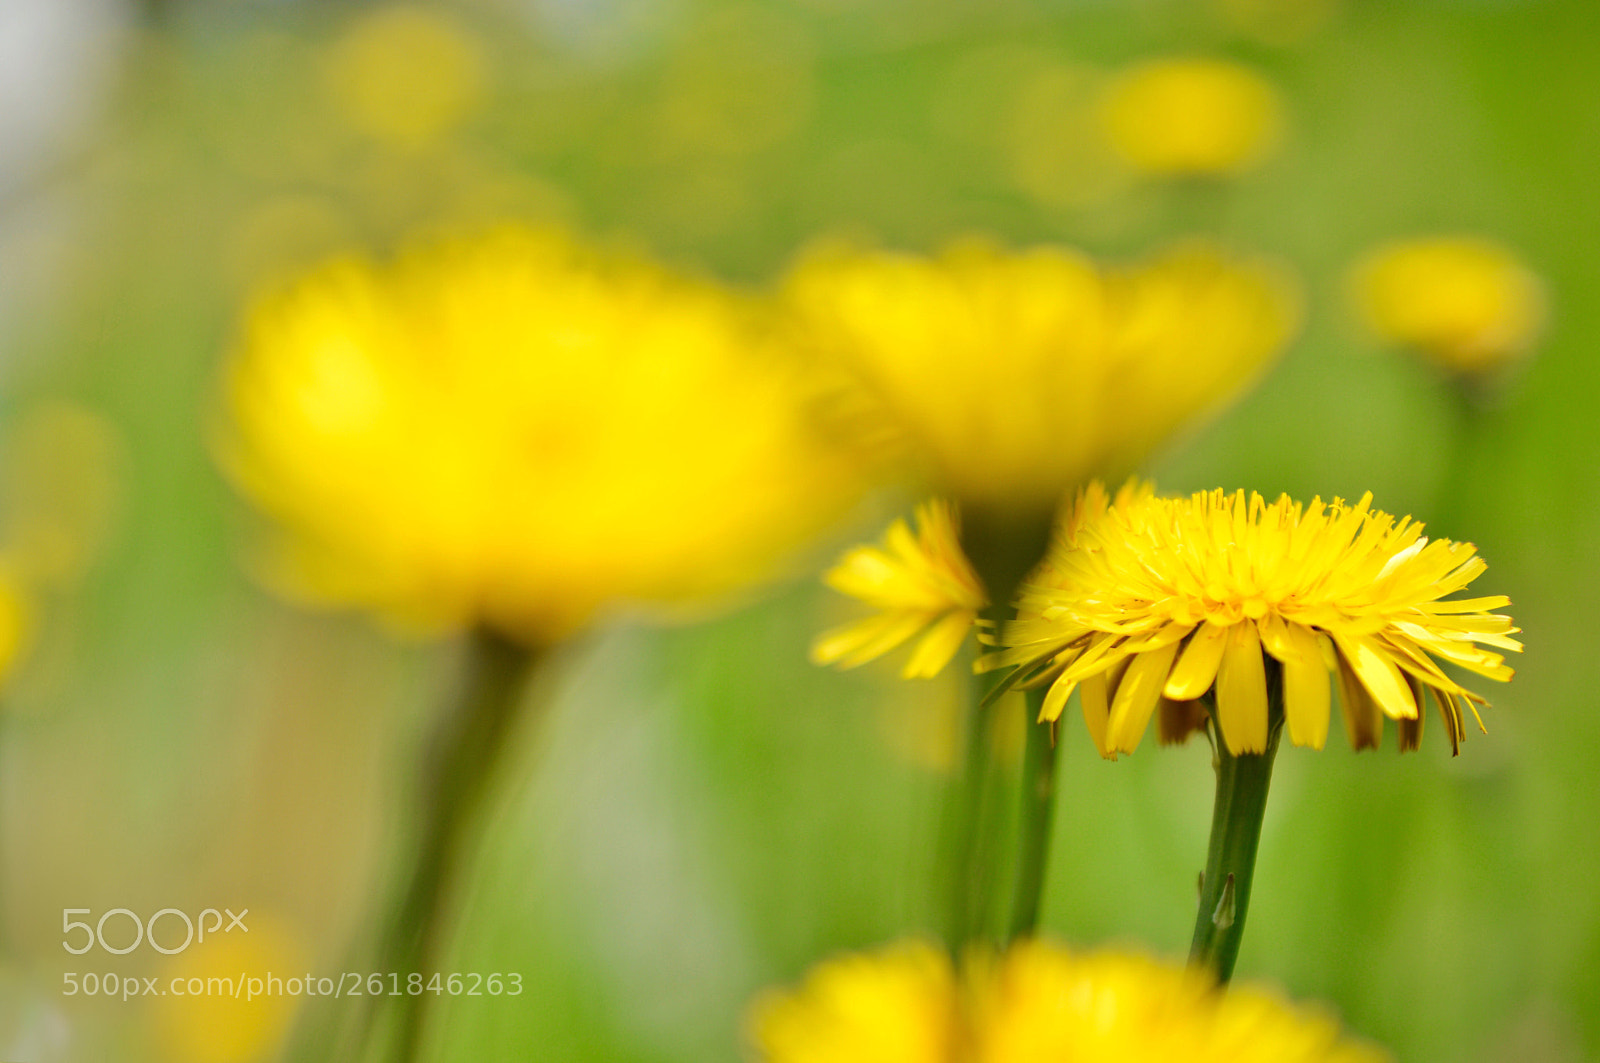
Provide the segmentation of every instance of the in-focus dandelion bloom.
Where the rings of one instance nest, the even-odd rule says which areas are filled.
[[[822,633],[813,643],[811,655],[815,663],[853,667],[870,661],[920,634],[920,641],[903,668],[904,677],[931,677],[939,673],[959,649],[989,601],[980,580],[962,550],[953,506],[944,500],[931,500],[916,507],[916,534],[899,518],[888,529],[882,546],[854,546],[823,578],[834,590],[859,599],[878,610],[874,615]]]
[[[1462,236],[1399,241],[1377,249],[1354,269],[1351,287],[1354,300],[1370,328],[1383,340],[1409,347],[1449,371],[1468,374],[1492,369],[1530,350],[1543,330],[1546,316],[1546,299],[1541,281],[1508,249],[1489,240]]]
[[[1063,515],[1047,560],[1023,585],[1016,618],[999,638],[1006,648],[983,658],[982,667],[1018,666],[1014,679],[1025,686],[1050,685],[1040,718],[1055,720],[1076,687],[1091,734],[1104,756],[1133,751],[1157,711],[1164,740],[1180,740],[1204,722],[1212,703],[1226,745],[1234,754],[1264,751],[1269,735],[1269,682],[1279,685],[1287,730],[1294,744],[1322,748],[1330,725],[1330,675],[1337,681],[1350,742],[1356,749],[1378,746],[1385,715],[1398,721],[1400,749],[1415,749],[1420,740],[1425,693],[1436,703],[1455,749],[1465,734],[1462,709],[1484,701],[1444,673],[1440,660],[1502,682],[1513,675],[1498,650],[1521,651],[1510,617],[1490,612],[1510,604],[1505,596],[1451,599],[1487,568],[1472,544],[1423,537],[1423,524],[1371,509],[1370,494],[1352,506],[1338,499],[1303,506],[1284,496],[1269,504],[1259,494],[1204,492],[1182,499],[1157,498],[1148,485],[1128,484],[1112,502],[1098,482],[1083,491]]]
[[[481,238],[418,247],[386,267],[355,260],[335,262],[257,305],[224,381],[231,423],[222,434],[221,459],[241,489],[287,531],[267,575],[279,587],[313,601],[366,607],[427,628],[483,624],[534,642],[559,638],[612,602],[676,603],[729,590],[770,572],[779,554],[815,532],[849,490],[851,465],[813,430],[802,376],[783,352],[773,349],[729,293],[643,262],[599,255],[558,234],[506,229]]]
[[[1299,320],[1295,290],[1276,269],[1257,261],[1233,259],[1207,244],[1183,244],[1128,270],[1103,270],[1084,256],[1057,247],[1008,252],[968,242],[933,259],[883,252],[820,251],[798,265],[788,280],[786,295],[802,336],[860,386],[860,394],[936,488],[966,504],[1049,510],[1061,492],[1099,473],[1125,473],[1175,429],[1242,390],[1285,344]]]
[[[1229,61],[1204,58],[1171,58],[1140,62],[1110,81],[1101,100],[1101,118],[1106,135],[1114,150],[1134,169],[1165,176],[1230,175],[1253,168],[1270,154],[1282,137],[1283,107],[1274,86],[1253,70]]]
[[[1377,1063],[1388,1058],[1379,1048],[1344,1038],[1336,1022],[1322,1013],[1293,1006],[1265,989],[1237,984],[1221,995],[1206,974],[1115,951],[1076,954],[1045,942],[1024,941],[998,958],[976,956],[959,975],[944,952],[928,944],[904,943],[875,953],[844,956],[818,965],[797,990],[768,992],[753,1007],[749,1033],[761,1063],[1164,1063],[1173,1060],[1213,1063]]]

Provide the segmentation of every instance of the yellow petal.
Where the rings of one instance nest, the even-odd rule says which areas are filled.
[[[1344,636],[1334,631],[1333,636],[1342,654],[1384,712],[1392,718],[1416,718],[1418,709],[1406,679],[1391,657],[1369,636]]]
[[[1401,718],[1398,722],[1398,748],[1400,752],[1414,752],[1420,748],[1425,714],[1419,711],[1415,718]],[[1420,683],[1414,677],[1406,677],[1415,702],[1420,710],[1424,700]]]
[[[1192,700],[1199,697],[1215,682],[1230,627],[1208,620],[1193,633],[1168,678],[1163,692],[1166,697],[1176,700]]]
[[[1337,672],[1342,707],[1349,738],[1353,749],[1378,748],[1381,740],[1383,716],[1377,704],[1341,654],[1338,659]]]
[[[1216,689],[1218,722],[1230,752],[1234,754],[1265,752],[1268,730],[1267,696],[1264,666],[1259,637],[1254,623],[1238,623],[1230,629],[1217,676]]]
[[[1291,741],[1296,745],[1320,749],[1324,747],[1329,729],[1330,705],[1329,675],[1313,632],[1296,624],[1287,624],[1287,644],[1293,650],[1293,656],[1282,660],[1285,718]]]
[[[1080,703],[1087,728],[1097,748],[1103,757],[1115,760],[1115,755],[1109,748],[1106,741],[1107,724],[1109,716],[1109,703],[1106,677],[1103,672],[1084,678],[1080,686]]]
[[[1465,737],[1464,721],[1454,694],[1436,687],[1428,687],[1450,737],[1453,757],[1459,755],[1460,743]]]
[[[1504,607],[1510,604],[1510,598],[1506,596],[1488,596],[1472,599],[1443,600],[1424,603],[1418,607],[1427,612],[1440,614],[1483,611]]]
[[[956,611],[947,615],[937,622],[921,639],[913,652],[902,673],[904,678],[930,678],[937,675],[960,649],[973,625],[975,617],[964,611]]]
[[[1053,722],[1059,719],[1068,699],[1077,684],[1059,680],[1052,684],[1043,701],[1037,723]]]
[[[824,633],[812,644],[811,657],[815,663],[836,664],[842,668],[856,667],[880,656],[912,637],[927,623],[927,617],[921,614],[884,613]]]
[[[1277,612],[1270,612],[1257,621],[1258,631],[1264,649],[1276,659],[1282,661],[1294,656],[1300,651],[1289,630],[1292,625],[1286,621]]]
[[[1177,652],[1178,642],[1172,642],[1158,649],[1134,655],[1118,685],[1107,728],[1107,745],[1115,751],[1131,753],[1137,748],[1157,703]]]

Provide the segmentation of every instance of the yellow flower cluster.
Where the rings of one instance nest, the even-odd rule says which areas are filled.
[[[1335,1022],[1322,1014],[1292,1006],[1264,988],[1234,986],[1223,996],[1202,973],[1119,952],[1074,953],[1044,942],[1026,940],[998,958],[976,957],[958,975],[944,952],[914,941],[869,954],[843,956],[817,966],[797,990],[772,992],[757,1001],[751,1016],[751,1038],[761,1063],[1167,1063],[1172,1060],[1207,1063],[1374,1063],[1389,1058],[1380,1049],[1344,1038]]]
[[[483,237],[418,246],[384,266],[352,259],[334,262],[256,305],[224,381],[230,424],[218,445],[223,463],[241,489],[287,531],[266,565],[270,581],[308,600],[365,607],[409,624],[436,628],[482,623],[533,643],[563,637],[606,606],[621,602],[675,603],[729,590],[768,572],[779,554],[813,533],[849,490],[851,466],[813,428],[804,380],[730,293],[634,259],[600,254],[559,233],[506,228]]]
[[[1327,739],[1331,676],[1337,680],[1350,741],[1356,749],[1378,745],[1384,715],[1399,721],[1401,749],[1415,748],[1420,740],[1425,693],[1432,695],[1455,747],[1464,736],[1462,708],[1483,700],[1445,675],[1437,659],[1502,682],[1513,675],[1498,650],[1521,651],[1510,617],[1490,612],[1510,603],[1505,597],[1446,598],[1470,584],[1487,567],[1471,544],[1423,537],[1421,523],[1372,510],[1370,494],[1353,505],[1314,499],[1309,505],[1217,490],[1182,499],[1157,498],[1148,485],[1128,484],[1113,501],[1096,482],[1065,511],[1048,559],[1023,585],[1016,619],[998,640],[1006,647],[979,662],[985,668],[1017,666],[1013,679],[1028,687],[1050,683],[1041,718],[1056,719],[1076,687],[1094,741],[1106,757],[1135,750],[1152,715],[1159,711],[1164,737],[1182,738],[1207,715],[1195,699],[1210,698],[1223,739],[1232,753],[1261,752],[1268,744],[1270,695],[1279,691],[1291,741],[1320,748]]]
[[[1278,353],[1298,325],[1296,290],[1277,270],[1261,262],[1233,259],[1209,244],[1182,244],[1130,269],[1104,269],[1077,253],[1050,247],[1011,253],[974,242],[953,247],[937,258],[838,250],[816,253],[797,265],[785,290],[801,336],[856,380],[934,484],[963,503],[1049,509],[1061,492],[1093,475],[1125,472],[1177,428],[1236,394]]]

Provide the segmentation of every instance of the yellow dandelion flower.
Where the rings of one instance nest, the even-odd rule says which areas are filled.
[[[905,678],[936,676],[955,655],[989,601],[980,580],[961,548],[956,514],[950,502],[933,499],[916,507],[916,534],[899,518],[888,529],[882,546],[855,546],[823,577],[829,586],[880,610],[872,616],[825,632],[814,641],[810,655],[815,663],[854,667],[883,655],[920,634],[921,639],[902,671]]]
[[[286,530],[264,573],[273,585],[306,601],[369,608],[393,620],[435,629],[482,624],[524,641],[543,642],[563,636],[619,601],[676,604],[731,590],[769,573],[779,555],[816,531],[849,489],[851,465],[813,430],[801,375],[724,290],[630,259],[603,256],[560,234],[507,228],[484,237],[417,247],[387,267],[356,260],[337,261],[257,304],[223,382],[230,423],[221,434],[220,457],[242,491]]]
[[[1011,253],[977,242],[954,246],[936,259],[881,252],[820,251],[802,262],[787,280],[786,295],[802,335],[855,380],[933,483],[965,504],[1048,509],[1063,490],[1109,468],[1124,473],[1173,430],[1242,389],[1286,342],[1299,318],[1295,292],[1278,271],[1260,262],[1236,260],[1205,244],[1184,244],[1131,269],[1105,270],[1077,252],[1047,247]]]
[[[1316,1011],[1293,1006],[1269,990],[1243,985],[1218,994],[1209,975],[1120,952],[1074,953],[1044,941],[1023,941],[998,958],[976,956],[957,974],[945,952],[921,943],[904,943],[875,953],[840,957],[818,965],[797,990],[768,992],[751,1010],[750,1035],[761,1063],[1024,1063],[1071,1060],[1075,1063],[1154,1063],[1177,1059],[1206,1063],[1377,1063],[1389,1057],[1379,1049],[1344,1037],[1334,1020]]]
[[[1360,313],[1374,333],[1386,341],[1407,346],[1447,370],[1465,375],[1490,370],[1527,352],[1539,338],[1546,320],[1546,299],[1541,281],[1510,250],[1492,241],[1471,237],[1443,237],[1395,242],[1374,251],[1352,273],[1351,292]]]
[[[1271,154],[1281,140],[1284,122],[1282,102],[1273,85],[1257,73],[1237,63],[1211,58],[1165,58],[1140,63],[1123,72],[1105,87],[1100,110],[1104,131],[1115,152],[1135,169],[1162,176],[1231,175],[1253,168]]]
[[[1420,740],[1425,692],[1433,697],[1455,748],[1465,736],[1462,709],[1484,701],[1448,677],[1438,660],[1502,682],[1513,675],[1498,650],[1521,651],[1510,617],[1489,612],[1509,604],[1507,597],[1446,598],[1469,585],[1487,567],[1472,544],[1423,537],[1421,523],[1372,510],[1370,494],[1352,506],[1338,499],[1303,506],[1284,496],[1269,504],[1259,494],[1203,492],[1186,499],[1157,498],[1149,486],[1130,483],[1111,501],[1098,483],[1084,490],[1065,512],[1047,560],[1023,586],[1017,619],[1002,632],[1003,650],[984,657],[981,667],[1019,666],[1011,679],[1028,686],[1050,684],[1040,718],[1056,720],[1076,687],[1090,731],[1103,756],[1132,752],[1157,712],[1163,739],[1177,741],[1201,725],[1214,705],[1217,723],[1231,753],[1263,752],[1269,739],[1269,695],[1279,693],[1292,742],[1321,749],[1329,732],[1330,676],[1337,681],[1350,742],[1356,749],[1378,746],[1384,715],[1398,721],[1401,750],[1415,749]]]

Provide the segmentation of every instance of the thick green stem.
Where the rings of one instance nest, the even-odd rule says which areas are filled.
[[[440,722],[426,755],[421,782],[421,827],[402,893],[384,933],[379,971],[398,973],[402,981],[414,972],[430,977],[448,936],[451,903],[461,869],[471,850],[486,796],[490,790],[535,658],[528,650],[484,629],[472,635],[468,671],[459,702]],[[398,1022],[392,1058],[399,1063],[412,1063],[420,1051],[427,994],[398,996]]]
[[[987,685],[974,680],[969,682],[970,702],[966,707],[964,739],[959,774],[948,796],[944,858],[949,905],[944,933],[946,945],[957,956],[967,943],[984,932],[988,917],[994,868],[985,821],[992,817],[991,791],[994,768],[993,732],[987,713],[978,704]]]
[[[945,851],[949,904],[945,941],[953,953],[959,953],[972,941],[995,932],[994,888],[999,876],[996,840],[999,824],[994,727],[981,701],[998,679],[998,675],[987,682],[970,682],[962,763],[958,780],[951,794]],[[972,507],[963,512],[963,545],[992,602],[984,617],[996,628],[1005,621],[1023,578],[1044,555],[1051,525],[1049,509],[1014,511]]]
[[[1022,777],[1019,847],[1010,930],[1011,940],[1032,935],[1037,926],[1044,881],[1047,869],[1055,800],[1057,752],[1054,725],[1037,722],[1045,691],[1041,688],[1028,691],[1025,704],[1027,730]]]
[[[1266,750],[1259,754],[1231,754],[1219,732],[1215,736],[1217,784],[1207,862],[1201,881],[1199,906],[1190,954],[1190,965],[1210,967],[1223,985],[1231,978],[1241,941],[1252,888],[1253,874],[1272,770],[1281,731],[1281,714],[1273,714]]]

